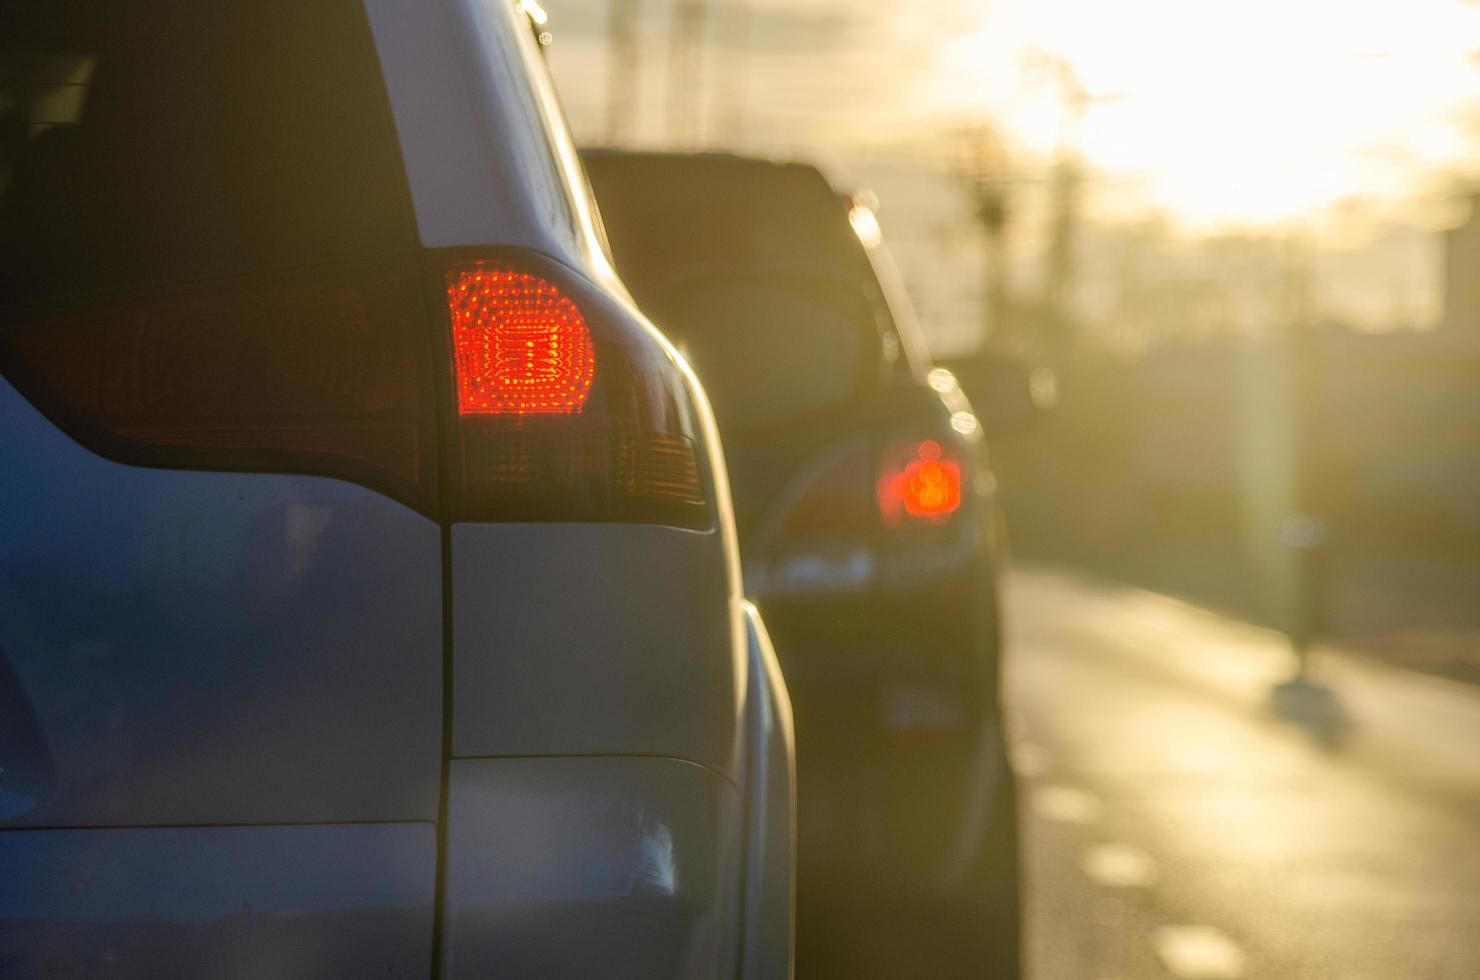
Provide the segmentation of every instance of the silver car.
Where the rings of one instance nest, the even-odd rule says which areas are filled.
[[[601,248],[584,182],[524,12],[507,0],[16,1],[0,12],[0,976],[31,977],[786,977],[790,971],[792,756],[787,696],[756,611],[744,602],[726,477],[710,411],[690,369],[633,305]]]

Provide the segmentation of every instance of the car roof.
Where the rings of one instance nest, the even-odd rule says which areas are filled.
[[[619,269],[637,295],[659,282],[712,273],[817,277],[863,283],[873,280],[864,249],[849,225],[844,201],[816,166],[718,153],[635,152],[602,150],[583,152]]]
[[[583,158],[601,160],[620,159],[640,161],[645,165],[660,165],[667,163],[677,167],[729,167],[761,171],[790,170],[809,171],[823,177],[821,169],[812,162],[742,154],[724,150],[703,150],[689,151],[638,149],[593,145],[582,147],[580,151]]]

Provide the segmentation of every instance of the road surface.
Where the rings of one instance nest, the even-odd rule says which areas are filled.
[[[1011,650],[1007,678],[1012,751],[1023,778],[1028,887],[1028,953],[1031,980],[1442,980],[1480,979],[1480,691],[1331,654],[1317,655],[1315,679],[1331,693],[1293,689],[1270,696],[1292,667],[1280,637],[1159,595],[1052,572],[1018,571],[1009,586]]]

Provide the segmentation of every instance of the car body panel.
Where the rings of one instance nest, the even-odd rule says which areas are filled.
[[[452,528],[453,631],[454,644],[453,753],[456,757],[555,754],[619,753],[674,756],[708,766],[733,781],[739,780],[741,687],[746,665],[734,663],[734,650],[743,655],[744,641],[733,638],[739,611],[727,599],[727,567],[717,534],[646,525],[477,524]]]
[[[302,476],[192,472],[134,467],[105,460],[73,442],[0,378],[0,642],[6,670],[28,704],[54,767],[54,781],[24,806],[16,800],[0,827],[434,820],[439,792],[442,660],[440,536],[436,525],[402,505],[347,481]]]
[[[450,773],[443,965],[445,980],[490,976],[703,977],[731,973],[738,954],[742,803],[737,787],[711,770],[685,761],[661,758],[456,759]]]
[[[794,919],[796,830],[795,745],[791,705],[779,663],[761,617],[753,604],[745,603],[750,656],[750,694],[747,705],[748,727],[746,778],[747,850],[745,856],[745,926],[742,976],[747,980],[790,977],[796,925]]]
[[[401,143],[421,241],[427,248],[497,244],[531,249],[583,270],[609,287],[621,291],[602,249],[585,183],[552,87],[521,12],[508,0],[444,0],[430,5],[402,0],[366,0]]]
[[[426,247],[489,244],[524,247],[566,259],[581,252],[565,190],[558,181],[525,74],[509,30],[488,22],[510,5],[497,0],[452,0],[431,4],[408,3],[403,0],[366,0],[367,7],[402,149],[421,239]]]
[[[431,958],[436,833],[430,823],[396,824],[47,830],[0,832],[0,972],[10,980],[66,977],[81,980],[153,980],[160,977],[279,978],[286,980],[426,977]]]

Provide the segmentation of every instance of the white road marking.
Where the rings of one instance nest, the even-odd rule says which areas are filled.
[[[1244,975],[1245,958],[1241,948],[1219,930],[1208,926],[1164,926],[1156,929],[1152,936],[1153,947],[1167,970],[1183,980],[1236,980]]]
[[[1145,852],[1130,845],[1118,843],[1102,843],[1090,846],[1080,855],[1080,866],[1085,875],[1100,886],[1121,888],[1150,886],[1156,880],[1158,869],[1155,861]]]
[[[1085,790],[1063,785],[1044,785],[1034,789],[1030,798],[1030,804],[1034,812],[1041,817],[1058,822],[1080,824],[1089,824],[1098,819],[1103,811],[1103,805],[1095,795]]]

